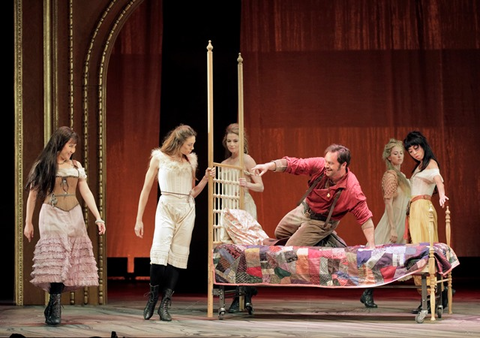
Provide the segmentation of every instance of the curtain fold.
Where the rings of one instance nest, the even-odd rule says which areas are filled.
[[[392,137],[402,140],[409,131],[417,128],[426,135],[440,163],[452,214],[453,246],[459,256],[480,256],[475,229],[480,206],[477,196],[480,186],[479,179],[468,169],[478,167],[479,161],[474,155],[479,147],[480,107],[480,18],[479,1],[349,0],[338,1],[292,0],[243,0],[241,4],[240,51],[244,61],[245,125],[249,137],[250,153],[259,164],[286,155],[299,157],[322,156],[325,148],[332,143],[342,143],[352,150],[351,169],[360,180],[376,224],[383,213],[384,205],[381,194],[381,178],[385,167],[381,157],[384,144]],[[150,245],[146,240],[152,238],[156,199],[151,196],[144,217],[146,233],[143,240],[136,238],[133,231],[139,194],[143,183],[143,174],[146,170],[151,149],[159,145],[163,22],[161,1],[144,1],[131,16],[116,40],[108,71],[107,122],[107,221],[115,230],[108,233],[107,257],[148,257]],[[263,193],[252,192],[259,212],[259,221],[270,236],[283,215],[292,208],[308,186],[304,177],[270,173],[264,176],[265,189]],[[364,235],[352,216],[347,216],[339,226],[339,233],[351,245],[364,244]],[[235,60],[223,59],[220,47],[224,38],[215,35],[215,70],[230,62],[235,67]],[[402,170],[409,177],[414,164],[407,154]],[[222,105],[222,84],[216,83],[216,108]],[[438,198],[433,199],[443,225],[444,211],[438,205]],[[198,219],[208,211],[198,208]],[[444,239],[443,227],[439,226],[440,238]],[[216,120],[227,119],[219,113]],[[221,130],[226,126],[215,126]]]
[[[138,200],[152,149],[159,146],[161,77],[163,24],[162,1],[144,1],[132,14],[125,24],[115,42],[109,64],[108,74],[107,99],[107,210],[106,216],[108,231],[107,257],[128,257],[128,271],[133,272],[133,257],[149,257],[150,246],[153,236],[156,201],[157,190],[153,187],[144,215],[145,234],[143,239],[136,237],[134,231]]]
[[[251,1],[245,0],[242,5],[241,50],[244,59],[245,105],[245,126],[249,132],[250,153],[259,164],[287,155],[301,157],[322,156],[326,147],[332,143],[340,143],[350,148],[352,155],[351,170],[357,175],[377,224],[385,210],[380,187],[385,166],[382,157],[383,147],[391,137],[402,140],[410,130],[421,130],[426,136],[440,164],[453,219],[453,246],[460,256],[478,256],[476,225],[480,203],[477,196],[480,186],[479,178],[468,173],[480,163],[474,154],[480,145],[480,139],[476,134],[479,129],[480,57],[480,21],[479,2],[463,0],[443,1],[388,1],[352,0],[348,1],[282,0]],[[252,194],[257,204],[259,221],[270,236],[285,213],[292,209],[307,187],[306,178],[271,173],[264,176],[265,192]],[[337,230],[349,245],[364,244],[365,239],[359,225],[348,215]],[[441,221],[440,238],[444,241],[444,211],[438,206],[438,195],[433,198]],[[410,178],[414,163],[407,154],[402,170]]]

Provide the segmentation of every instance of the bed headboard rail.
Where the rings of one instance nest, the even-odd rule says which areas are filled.
[[[239,184],[239,179],[242,173],[242,168],[219,163],[215,163],[216,171],[216,176],[213,180],[213,246],[224,243],[228,237],[225,230],[223,222],[223,210],[228,209],[244,209],[243,193],[241,193],[242,188]]]

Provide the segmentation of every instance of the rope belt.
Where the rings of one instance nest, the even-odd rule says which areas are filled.
[[[424,194],[426,195],[419,195],[415,196],[411,199],[410,203],[412,203],[418,200],[423,199],[427,200],[431,200],[431,197],[432,196]]]
[[[190,196],[190,194],[179,193],[164,191],[162,191],[162,195],[169,196]]]

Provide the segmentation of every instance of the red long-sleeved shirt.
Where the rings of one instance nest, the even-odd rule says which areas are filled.
[[[342,218],[349,212],[353,214],[359,224],[363,224],[374,216],[368,207],[367,202],[357,178],[349,169],[346,173],[335,185],[325,188],[325,184],[329,177],[325,175],[305,199],[313,212],[327,216],[335,195],[339,188],[343,188],[339,198],[336,203],[332,214],[331,219],[338,221]],[[299,158],[285,156],[283,158],[287,160],[287,167],[285,172],[296,175],[305,175],[310,176],[309,184],[325,172],[325,160],[323,157]]]

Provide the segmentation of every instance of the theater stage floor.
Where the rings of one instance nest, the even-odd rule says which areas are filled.
[[[9,337],[18,334],[28,337],[181,337],[189,336],[202,337],[389,337],[480,337],[480,289],[475,282],[454,282],[455,293],[452,314],[445,310],[441,318],[433,322],[428,315],[423,323],[417,323],[410,311],[419,304],[419,297],[415,289],[375,289],[375,300],[379,307],[375,309],[367,309],[358,301],[363,290],[308,288],[259,288],[259,293],[253,300],[255,312],[251,317],[245,312],[225,315],[223,321],[217,317],[218,297],[214,297],[214,318],[207,318],[207,295],[174,294],[171,312],[173,322],[162,322],[156,313],[148,322],[143,319],[143,309],[147,299],[143,294],[148,291],[148,281],[109,281],[108,305],[96,306],[64,305],[62,309],[62,323],[57,328],[44,325],[43,306],[28,306],[0,305],[0,337]],[[228,306],[232,299],[227,299]]]

